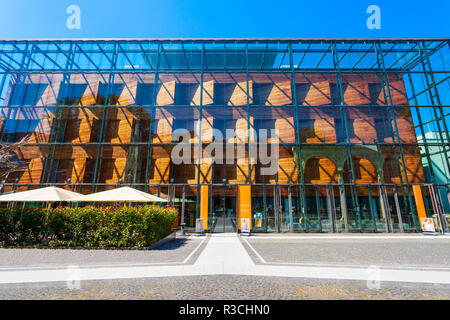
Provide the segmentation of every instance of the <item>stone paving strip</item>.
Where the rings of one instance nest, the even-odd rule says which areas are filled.
[[[450,237],[419,237],[415,236],[395,237],[376,237],[372,236],[366,237],[354,236],[342,237],[260,237],[242,238],[247,245],[250,252],[257,256],[256,263],[279,264],[334,266],[358,266],[363,267],[376,266],[386,268],[442,269],[450,271]]]
[[[70,288],[64,283],[41,283],[0,285],[0,299],[44,299],[49,300],[60,299],[151,299],[155,300],[188,299],[244,300],[249,299],[263,300],[282,299],[395,299],[450,299],[450,286],[441,284],[423,284],[391,282],[381,282],[379,288],[368,288],[366,281],[335,280],[300,278],[223,275],[206,276],[153,278],[92,281],[83,281],[78,288]]]
[[[5,269],[55,268],[76,265],[85,267],[92,266],[148,265],[161,264],[170,264],[191,263],[194,261],[187,261],[196,253],[203,239],[195,237],[180,237],[172,241],[152,250],[130,249],[58,249],[44,248],[46,249],[20,248],[15,249],[3,248],[0,249],[0,270]]]
[[[180,276],[227,275],[240,275],[274,277],[313,278],[318,279],[332,279],[387,282],[386,281],[398,282],[431,283],[450,284],[450,270],[391,269],[387,268],[374,269],[363,267],[336,267],[284,265],[255,264],[236,234],[214,234],[203,239],[208,239],[205,247],[194,264],[190,265],[138,266],[90,267],[43,269],[19,270],[8,270],[4,269],[0,271],[0,283],[23,283],[65,281],[77,279],[81,281],[92,280],[169,277]]]

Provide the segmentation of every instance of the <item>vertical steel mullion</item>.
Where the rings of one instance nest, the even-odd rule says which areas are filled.
[[[444,145],[450,143],[450,139],[449,132],[445,119],[445,115],[442,109],[442,106],[435,80],[427,48],[425,44],[423,40],[422,43],[425,53],[425,59],[426,59],[429,71],[427,72],[425,66],[423,59],[422,58],[422,63],[427,84],[430,95],[433,111],[435,115],[436,121],[438,127],[439,135],[441,139],[441,143]],[[443,151],[445,156],[444,157],[446,160],[448,170],[450,171],[450,166],[449,157],[446,149],[444,146]],[[431,87],[428,81],[428,72],[430,77],[432,82]],[[442,117],[442,124],[445,130],[441,130],[440,119]],[[443,131],[446,136],[447,142],[444,142]],[[433,97],[431,91],[434,87],[435,96]],[[422,51],[419,43],[419,50],[422,56]],[[438,105],[435,105],[433,98],[435,98]],[[439,110],[440,115],[439,117],[435,109]]]
[[[297,163],[298,179],[300,190],[300,208],[303,218],[305,222],[305,230],[307,230],[306,217],[306,203],[304,183],[303,168],[302,156],[301,147],[300,129],[299,120],[299,112],[297,95],[296,88],[295,71],[293,65],[294,64],[292,50],[292,44],[290,41],[288,45],[290,63],[291,79],[291,86],[292,98],[294,102],[295,106],[294,112],[295,140],[296,141],[295,146],[293,149],[293,157],[298,159]]]
[[[317,185],[315,185],[314,188],[315,188],[316,212],[318,217],[319,227],[320,232],[322,232],[322,225],[321,218],[320,205],[319,194]]]
[[[185,226],[185,208],[186,184],[183,184],[182,189],[182,200],[181,217],[181,235],[183,235],[185,234],[184,230]]]
[[[25,89],[25,85],[24,85],[21,91],[19,108],[16,108],[15,111],[15,116],[16,118],[18,113],[23,113],[23,109],[28,107],[26,107],[24,106],[25,102],[25,98],[27,94],[28,90]],[[13,140],[15,141],[17,136],[18,123],[17,118],[14,124],[13,136]],[[30,80],[30,84],[32,84],[30,75],[28,72],[28,74],[24,79],[28,78]],[[34,48],[33,46],[32,50],[33,52],[33,48]]]
[[[435,183],[435,179],[434,172],[432,165],[431,158],[428,146],[427,139],[425,135],[425,131],[422,122],[422,118],[418,104],[417,97],[415,92],[415,88],[411,77],[411,75],[408,71],[408,77],[412,94],[414,98],[415,109],[416,111],[419,123],[419,127],[423,138],[424,148],[425,148],[425,152],[429,166],[430,174],[432,183]]]
[[[278,205],[277,188],[277,184],[274,184],[272,190],[273,188],[273,195],[274,201],[273,199],[274,209],[274,213],[275,229],[278,234],[280,232],[279,227],[279,223],[278,218],[279,214],[278,209]]]
[[[205,49],[204,42],[202,42],[201,65],[200,89],[199,119],[198,130],[198,135],[197,158],[197,191],[196,216],[199,217],[200,215],[200,207],[199,209],[201,192],[200,175],[200,168],[202,156],[202,131],[203,109],[203,88],[204,66],[204,61]]]
[[[292,201],[291,185],[289,185],[288,188],[288,204],[289,220],[289,226],[290,232],[294,232],[293,218],[293,214]],[[305,222],[306,224],[306,221]]]
[[[379,65],[383,69],[384,83],[383,91],[386,86],[389,100],[388,105],[388,115],[390,124],[389,125],[392,129],[392,123],[394,123],[395,131],[395,135],[397,139],[400,156],[400,159],[402,164],[402,168],[399,173],[400,173],[400,180],[403,188],[404,187],[402,175],[402,171],[404,176],[406,184],[406,189],[408,196],[408,200],[410,208],[410,213],[412,216],[414,224],[416,219],[413,213],[413,204],[411,196],[408,185],[409,185],[406,169],[406,164],[403,156],[403,152],[401,144],[400,135],[399,137],[398,127],[395,115],[395,109],[394,109],[392,97],[390,89],[390,84],[385,66],[383,57],[379,58],[379,54],[383,55],[382,54],[381,47],[379,42],[377,42],[375,48],[377,57],[377,61]],[[393,145],[396,152],[394,134],[393,132]],[[390,114],[392,110],[392,121]],[[385,98],[386,101],[386,95]]]
[[[248,68],[249,64],[248,59],[248,43],[246,43],[245,50],[245,57],[246,83],[246,87],[247,93],[246,91],[247,115],[247,126],[248,134],[247,132],[248,146],[247,144],[248,152],[248,185],[252,185],[253,181],[252,180],[252,160],[251,162],[252,156],[252,149],[251,145],[252,143],[251,139],[252,133],[251,135],[250,113],[250,108],[249,85],[249,72]],[[256,171],[255,173],[255,183],[256,181]],[[254,140],[253,143],[255,142]]]
[[[9,76],[11,78],[9,74],[10,73],[4,72],[6,73],[3,73],[2,81],[0,85],[0,99],[6,82],[6,78]],[[7,120],[8,117],[6,117],[2,122],[0,129],[0,141],[3,141],[2,136],[3,138],[3,134]],[[3,103],[1,104],[5,104],[5,99],[1,99],[3,100]],[[2,107],[1,106],[2,114],[4,108]],[[1,193],[1,189],[0,191]],[[8,111],[9,113],[9,110]]]
[[[334,194],[333,185],[328,185],[326,186],[327,194],[327,212],[329,216],[331,229],[332,233],[336,233],[337,232],[336,223],[336,214],[335,199]]]
[[[159,184],[157,190],[157,196],[160,197],[161,191],[161,184]],[[162,204],[160,201],[159,204],[160,208],[162,205]]]
[[[225,232],[225,227],[226,209],[226,186],[224,183],[222,189],[223,190],[222,201],[222,213],[221,217],[222,223],[222,230],[224,234]],[[211,193],[212,195],[212,192]]]
[[[378,140],[376,136],[375,139],[376,148],[379,153],[382,153],[381,149],[379,145],[379,141]],[[382,175],[383,173],[383,169],[381,165],[380,172],[381,172],[380,179],[377,179],[377,183],[383,183],[383,179]],[[369,116],[375,119],[375,118],[373,115],[372,107],[373,106],[369,105]],[[376,222],[374,222],[375,230],[377,233]],[[384,129],[386,129],[385,126],[384,121],[382,121]],[[382,113],[380,112],[383,118],[381,119],[384,119],[384,113]],[[365,78],[363,74],[363,76],[365,82]],[[375,125],[375,121],[374,119],[374,123]],[[371,209],[371,213],[372,211],[372,207]],[[369,201],[371,201],[370,198]],[[376,130],[376,125],[375,128]]]
[[[435,193],[434,191],[435,199],[436,203],[439,211],[440,221],[442,228],[442,232],[444,235],[447,231],[448,232],[445,219],[445,209],[444,209],[441,195],[440,190],[441,190],[439,186],[435,186],[437,187],[435,189],[433,185],[431,185],[431,188],[437,191]]]
[[[16,119],[18,111],[18,110],[21,111],[24,103],[25,95],[26,91],[25,90],[25,79],[30,77],[29,71],[29,67],[32,59],[31,56],[33,53],[35,44],[32,44],[31,49],[31,53],[28,55],[27,53],[29,49],[29,46],[27,41],[24,51],[20,51],[23,55],[22,63],[20,72],[22,73],[21,79],[22,83],[20,87],[19,88],[19,99],[21,96],[21,100],[20,107],[18,108],[14,108],[14,116]],[[40,182],[41,182],[45,174],[45,170],[42,170],[40,178]],[[14,135],[16,135],[17,131],[17,119],[14,120],[16,121],[15,126]],[[26,57],[28,58],[25,69],[24,67],[25,57]],[[26,71],[27,77],[25,74],[25,70],[28,70]],[[11,98],[13,98],[13,95],[11,95]],[[11,105],[10,101],[8,104]],[[15,94],[15,89],[14,92]]]
[[[395,185],[393,187],[394,199],[397,215],[398,219],[399,229],[402,234],[404,231],[403,223],[402,218],[401,211],[399,203],[397,189]]]
[[[208,215],[212,217],[211,233],[212,232],[216,231],[215,230],[217,218],[215,212],[213,205],[213,197],[212,195],[213,191],[213,187],[214,186],[210,185],[208,187]],[[212,205],[209,205],[210,204]]]
[[[24,79],[26,78],[24,74],[24,70],[27,69],[28,71],[29,65],[31,60],[29,59],[27,60],[26,67],[25,66],[25,62],[28,57],[27,55],[23,54],[22,57],[20,66],[19,75],[17,72],[15,73],[16,79],[16,83],[12,86],[8,103],[8,106],[11,106],[11,102],[16,94],[17,88],[19,89],[19,97],[22,92],[24,88]],[[10,117],[12,112],[12,108],[8,108],[8,113],[3,125],[4,128],[6,128],[8,121],[11,121]],[[4,141],[5,130],[2,130],[2,132],[0,136],[0,141]],[[29,50],[28,49],[28,42],[27,42],[25,47],[25,51]],[[14,108],[15,114],[16,115],[17,110],[18,109]],[[13,75],[13,73],[11,73],[11,78]],[[18,86],[19,82],[21,84]],[[11,79],[10,82],[11,84]]]
[[[263,197],[264,215],[264,220],[265,225],[264,227],[266,233],[268,229],[268,221],[267,210],[267,206],[266,199],[267,201],[266,192],[266,184],[265,184],[262,186],[263,190]]]
[[[21,85],[19,88],[19,93],[23,91],[25,75],[18,76],[16,71],[16,83],[12,87],[10,93],[10,97],[7,105],[11,107],[11,102],[16,92],[17,80],[18,82],[20,78]],[[6,130],[4,129],[11,120],[10,118],[11,114],[13,108],[9,107],[7,115],[3,123],[3,127],[0,136],[0,141],[4,141],[4,135]],[[19,73],[23,73],[26,55],[24,53],[22,56]],[[0,192],[3,192],[4,188],[4,184],[9,175],[9,173],[0,183]],[[27,70],[30,63],[30,59],[28,59],[27,64]],[[25,50],[28,50],[28,41],[25,46]],[[16,118],[17,110],[18,109],[14,108],[15,113],[14,114]],[[13,75],[12,72],[9,81],[11,84],[11,79]],[[17,183],[14,185],[17,186]],[[41,175],[42,177],[42,172]]]
[[[52,125],[51,132],[49,138],[49,143],[58,143],[58,135],[60,135],[59,129],[60,123],[64,114],[64,106],[61,113],[60,98],[61,100],[61,89],[59,90],[56,108],[55,113],[54,123]],[[40,186],[42,186],[45,175],[47,175],[46,183],[50,183],[52,172],[46,173],[47,169],[52,170],[54,161],[54,156],[57,146],[50,144],[48,150],[48,155],[44,165],[42,178]],[[63,89],[63,96],[66,94],[70,80],[71,74],[69,70],[72,70],[74,61],[73,54],[74,56],[74,52],[72,49],[73,46],[71,42],[69,49],[70,54],[69,55],[66,63],[64,77],[62,81]]]
[[[432,184],[429,184],[427,185],[430,196],[430,198],[432,205],[432,209],[437,219],[436,219],[438,223],[439,232],[443,234],[444,232],[443,219],[441,219],[441,215],[440,206],[439,206],[436,198],[435,189],[434,189]]]
[[[450,203],[450,185],[447,183],[445,186],[445,190],[447,198],[447,202],[448,200]],[[447,230],[448,233],[450,230],[450,221],[446,221],[448,220],[446,219],[445,223]]]
[[[157,59],[157,63],[155,71],[153,91],[151,105],[150,115],[150,119],[149,138],[147,146],[147,160],[146,165],[145,184],[144,191],[147,192],[149,191],[149,183],[151,164],[152,160],[153,138],[153,128],[156,115],[156,105],[158,88],[159,76],[160,58],[161,44],[162,43],[158,42],[158,46],[157,53],[158,51]]]
[[[6,82],[6,78],[7,78],[9,74],[10,73],[5,71],[3,74],[2,80],[0,86],[0,100],[3,100],[3,103],[2,103],[4,106],[4,98],[1,97],[2,92]],[[0,138],[2,134],[2,128],[0,128]]]
[[[19,91],[20,95],[19,96],[22,94],[23,88],[25,85],[24,83],[25,75],[19,75],[21,76],[16,76],[16,82],[13,87],[11,91],[10,98],[8,102],[8,106],[11,106],[11,102],[16,95],[16,91]],[[10,107],[8,111],[7,118],[6,116],[4,127],[7,127],[8,122],[14,121],[16,121],[17,114],[17,110],[21,110],[21,108],[18,108]],[[4,130],[1,138],[2,142],[4,138],[4,134],[6,130]],[[12,117],[15,119],[11,119],[11,115],[12,113]],[[14,124],[14,122],[13,123],[13,125],[17,126],[17,124]],[[17,83],[19,81],[20,85]]]
[[[383,206],[379,208],[382,210],[384,206],[384,210],[385,215],[384,220],[384,221],[386,229],[386,232],[393,232],[393,227],[391,221],[390,211],[390,207],[388,202],[386,198],[386,195],[385,190],[382,185],[378,185],[379,194],[380,200],[380,206]]]
[[[342,86],[342,77],[339,64],[336,49],[334,41],[331,45],[333,57],[333,61],[336,72],[336,80],[339,90],[340,105],[339,108],[342,121],[341,121],[344,126],[345,138],[346,139],[345,146],[347,156],[347,160],[349,165],[347,167],[351,173],[352,181],[352,186],[350,187],[353,200],[353,185],[355,182],[354,176],[353,159],[350,145],[350,141],[348,125],[347,120],[347,115],[344,97],[344,92]],[[340,191],[341,209],[341,213],[344,218],[344,224],[345,232],[349,232],[348,217],[348,206],[346,203],[346,193],[344,179],[344,167],[336,169],[342,172],[337,174],[342,175],[342,179],[341,183],[339,187]]]
[[[426,91],[428,92],[434,115],[438,131],[441,141],[441,143],[444,143],[444,141],[440,124],[440,118],[437,113],[436,110],[435,103],[435,99],[433,98],[437,98],[437,96],[433,96],[432,89],[433,86],[436,86],[432,78],[432,84],[430,84],[428,77],[428,73],[431,73],[431,64],[429,64],[429,60],[427,58],[428,66],[430,70],[430,71],[427,72],[427,70],[425,62],[424,62],[427,56],[428,58],[428,54],[425,50],[425,54],[422,50],[420,46],[421,42],[425,49],[426,48],[425,44],[421,41],[418,45],[419,50],[421,58],[421,64],[423,68],[423,73],[425,77],[427,87]],[[436,94],[437,94],[437,90],[436,89]],[[447,155],[446,158],[448,158]],[[444,120],[443,116],[442,117]],[[444,151],[445,153],[445,148]]]
[[[371,187],[372,186],[368,185],[368,189],[369,205],[370,210],[372,219],[373,221],[374,228],[374,232],[377,232],[377,228],[376,224],[375,213],[373,206],[373,199],[371,193]]]
[[[25,97],[27,94],[28,90],[23,89],[22,92],[24,93],[19,96],[21,98],[20,101],[21,101],[19,106],[20,107],[15,109],[15,117],[17,117],[18,112],[23,113],[24,108],[27,109],[27,108],[28,107],[24,106],[25,102]],[[13,140],[15,141],[17,136],[18,122],[17,120],[14,125],[14,131]],[[28,74],[25,78],[25,79],[28,78],[29,79],[31,84],[32,84],[30,74]],[[33,50],[34,46],[32,49],[32,53],[33,51]],[[23,86],[24,88],[26,87],[24,86]],[[30,108],[29,106],[28,109]]]
[[[93,179],[95,183],[93,187],[94,191],[97,191],[98,184],[100,179],[102,166],[103,154],[104,147],[103,143],[106,136],[105,129],[107,124],[109,113],[108,97],[109,97],[111,90],[113,86],[113,82],[115,78],[115,73],[117,61],[118,53],[118,47],[117,43],[114,43],[114,49],[113,54],[114,54],[111,67],[109,74],[107,89],[106,95],[104,103],[104,107],[102,121],[98,138],[99,145],[98,146],[98,151],[94,172]]]

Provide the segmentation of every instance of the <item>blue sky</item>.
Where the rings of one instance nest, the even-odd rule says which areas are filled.
[[[252,0],[90,0],[0,0],[0,38],[6,39],[19,38],[125,38],[196,37],[303,37],[307,38],[322,37],[450,37],[450,0],[339,0],[280,0],[274,1]],[[381,30],[369,30],[366,26],[367,15],[366,10],[370,4],[377,4],[381,9]],[[66,8],[73,3],[81,8],[81,30],[69,30],[66,26],[67,13]]]

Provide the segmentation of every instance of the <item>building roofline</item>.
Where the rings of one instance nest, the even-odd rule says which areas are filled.
[[[119,41],[130,42],[153,41],[157,42],[162,41],[192,41],[196,42],[209,41],[216,41],[220,42],[231,41],[245,42],[246,41],[259,41],[302,42],[316,42],[325,41],[323,42],[336,41],[369,41],[367,42],[379,41],[449,41],[450,38],[446,37],[409,37],[405,38],[22,38],[0,39],[1,42],[9,42],[13,41],[22,42],[34,41],[45,42],[64,42],[87,41],[103,41],[108,42]]]

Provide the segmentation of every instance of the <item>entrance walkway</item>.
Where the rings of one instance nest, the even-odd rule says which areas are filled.
[[[175,264],[114,266],[99,266],[95,267],[87,265],[53,267],[48,266],[21,268],[0,268],[0,283],[23,283],[63,281],[67,282],[92,280],[169,277],[176,276],[231,275],[266,276],[325,279],[343,279],[347,280],[407,282],[418,283],[433,283],[450,284],[450,268],[435,269],[423,268],[369,268],[362,266],[341,267],[337,266],[311,265],[280,265],[263,263],[256,265],[249,255],[252,250],[247,251],[241,241],[238,234],[214,234],[206,236],[193,252],[207,242],[205,247],[193,265],[186,264],[189,257],[183,263]],[[436,241],[449,241],[441,237],[436,237]],[[432,240],[426,240],[426,245],[432,245]]]
[[[205,274],[225,274],[230,271],[240,272],[238,270],[249,269],[255,265],[243,246],[242,245],[238,237],[235,233],[225,233],[223,234],[212,234],[207,245],[197,260],[194,266],[200,269]]]
[[[222,217],[217,217],[216,223],[215,223],[213,232],[216,233],[236,233],[236,230],[235,225],[231,217],[221,216]]]

